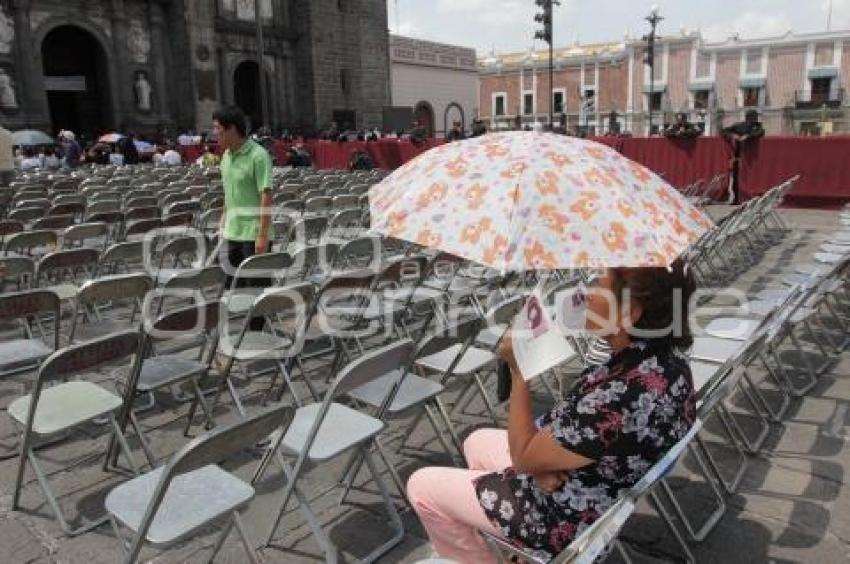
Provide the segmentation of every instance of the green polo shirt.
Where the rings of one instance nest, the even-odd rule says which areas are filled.
[[[273,167],[270,154],[261,146],[248,138],[237,151],[226,150],[222,158],[220,167],[225,196],[226,217],[224,231],[224,239],[232,241],[254,241],[257,237],[260,221],[258,212],[261,204],[261,196],[264,191],[272,189]],[[270,222],[270,240],[274,234]]]

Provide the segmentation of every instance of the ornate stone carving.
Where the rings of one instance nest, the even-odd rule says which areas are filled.
[[[5,68],[0,68],[0,109],[7,111],[14,111],[18,109],[18,105],[17,96],[14,83],[11,77]]]
[[[151,45],[149,35],[147,31],[138,20],[133,20],[129,28],[127,36],[127,44],[133,62],[140,64],[147,63],[149,54],[151,49]]]
[[[134,89],[136,97],[137,108],[143,112],[149,112],[151,109],[151,98],[152,88],[150,83],[147,78],[146,73],[140,71],[136,73],[136,79],[134,85]]]
[[[4,9],[0,6],[0,53],[7,54],[11,52],[15,34],[14,21],[10,16],[6,14]]]

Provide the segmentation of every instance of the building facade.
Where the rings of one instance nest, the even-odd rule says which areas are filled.
[[[386,0],[257,0],[211,0],[0,0],[0,120],[8,129],[37,128],[55,132],[63,128],[92,133],[114,129],[144,133],[177,129],[210,130],[212,112],[221,105],[238,104],[250,117],[253,125],[310,130],[322,127],[334,119],[362,126],[380,125],[383,108],[389,101],[389,41]],[[260,95],[260,66],[255,13],[258,7],[263,26],[263,60],[269,104],[268,116],[264,116]]]
[[[478,105],[478,74],[476,54],[474,49],[442,44],[391,35],[390,44],[392,103],[396,108],[410,108],[414,117],[433,135],[443,136],[456,122],[460,122],[464,130],[468,130],[472,119],[476,116]]]
[[[850,99],[846,96],[850,83],[850,32],[803,34],[753,40],[734,38],[710,44],[699,33],[685,33],[663,36],[656,42],[654,75],[651,79],[644,41],[627,38],[620,42],[574,46],[555,50],[554,84],[549,83],[548,50],[479,58],[480,94],[480,117],[496,128],[515,126],[518,121],[525,125],[548,122],[550,94],[557,122],[562,121],[570,131],[585,129],[592,134],[622,131],[641,136],[649,133],[651,107],[654,131],[673,120],[676,113],[685,112],[693,122],[702,124],[708,134],[716,134],[721,128],[743,119],[744,113],[751,108],[759,111],[768,134],[777,135],[850,133]]]

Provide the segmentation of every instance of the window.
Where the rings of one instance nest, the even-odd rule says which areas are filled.
[[[832,78],[819,78],[811,80],[811,102],[815,104],[822,104],[830,100],[830,93],[832,82]]]
[[[533,93],[523,93],[523,115],[532,115],[534,112],[534,97]]]
[[[649,100],[650,110],[653,111],[660,111],[662,107],[662,103],[663,93],[661,92],[654,92],[648,96]]]
[[[746,70],[747,74],[760,74],[762,70],[762,51],[760,50],[748,50],[746,56]]]
[[[743,88],[742,91],[743,107],[756,107],[760,105],[760,100],[761,88],[757,87],[753,87],[749,88]]]
[[[494,96],[493,113],[496,116],[504,116],[506,112],[505,113],[506,103],[506,95],[502,94],[498,94]]]
[[[565,112],[565,93],[562,91],[554,91],[553,94],[553,109],[554,113],[559,114]]]
[[[693,108],[697,110],[703,110],[708,109],[709,104],[710,92],[709,90],[699,90],[694,92],[694,101]]]

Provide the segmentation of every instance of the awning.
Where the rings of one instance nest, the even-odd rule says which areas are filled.
[[[660,82],[656,81],[653,85],[647,84],[644,85],[644,93],[650,93],[650,91],[658,93],[659,92],[665,92],[667,89],[667,82]]]
[[[715,82],[712,80],[698,80],[689,83],[689,91],[709,91],[714,90],[715,86]]]
[[[824,67],[818,67],[809,69],[808,74],[808,79],[830,78],[834,78],[838,76],[839,72],[838,68],[834,66],[826,66]]]
[[[740,88],[760,88],[765,86],[766,82],[766,77],[760,76],[756,76],[754,77],[741,77],[739,83]]]

